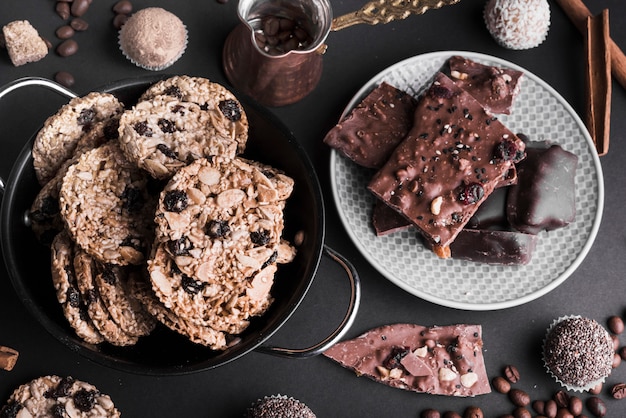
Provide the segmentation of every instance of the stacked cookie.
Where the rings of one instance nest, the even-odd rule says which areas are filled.
[[[57,295],[66,316],[78,335],[90,344],[106,341],[115,345],[130,345],[151,332],[157,320],[195,342],[217,349],[224,349],[247,327],[250,317],[263,314],[272,302],[270,292],[278,264],[290,262],[295,256],[295,248],[281,237],[284,225],[283,210],[294,185],[292,179],[274,168],[241,157],[248,138],[248,123],[244,110],[233,94],[221,85],[202,78],[179,76],[152,85],[132,108],[126,109],[111,95],[96,93],[74,100],[49,119],[37,137],[33,149],[34,167],[43,188],[30,209],[33,229],[41,241],[52,246],[52,273]],[[117,106],[94,104],[94,97],[108,99]]]

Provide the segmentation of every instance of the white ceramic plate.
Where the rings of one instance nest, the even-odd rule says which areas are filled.
[[[498,115],[499,119],[514,132],[524,133],[532,140],[552,140],[579,157],[575,181],[576,187],[576,220],[567,227],[540,234],[537,247],[530,263],[523,266],[499,266],[452,259],[441,259],[422,246],[415,230],[409,229],[381,237],[376,236],[370,222],[374,198],[365,188],[374,172],[358,166],[333,150],[330,159],[331,180],[334,198],[341,220],[354,243],[370,263],[387,279],[414,295],[440,305],[467,310],[491,310],[511,307],[531,301],[549,292],[565,281],[585,258],[596,236],[602,215],[604,197],[603,176],[599,159],[585,125],[566,101],[551,87],[535,75],[512,63],[492,56],[463,51],[445,51],[416,56],[397,63],[378,74],[360,89],[347,106],[344,115],[357,104],[383,80],[417,97],[451,55],[461,55],[481,63],[520,70],[525,74],[511,115]]]

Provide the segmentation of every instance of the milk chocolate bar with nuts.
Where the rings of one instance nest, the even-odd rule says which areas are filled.
[[[15,365],[19,356],[19,352],[9,347],[4,346],[0,346],[0,368],[7,371],[11,371]]]

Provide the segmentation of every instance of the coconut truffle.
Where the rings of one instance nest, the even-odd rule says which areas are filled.
[[[484,10],[484,18],[487,28],[493,37],[498,43],[506,48],[517,50],[529,49],[537,46],[545,40],[550,26],[550,8],[547,0],[488,0]]]
[[[122,52],[130,61],[142,68],[155,71],[162,70],[169,67],[183,55],[187,45],[187,29],[181,20],[174,14],[161,8],[155,7],[150,7],[138,11],[131,16],[119,31],[119,45]]]
[[[316,418],[316,416],[308,406],[301,402],[293,398],[282,395],[273,395],[256,401],[247,411],[244,418]]]
[[[24,64],[41,60],[48,54],[48,48],[45,41],[41,38],[36,29],[26,20],[20,20],[11,22],[5,25],[2,29],[2,36],[11,61],[14,66],[20,66]]]
[[[557,319],[547,331],[543,346],[543,358],[546,369],[560,384],[569,390],[580,391],[585,391],[603,382],[611,373],[614,354],[614,349],[611,337],[607,330],[601,325],[597,321],[579,316],[571,316]]]

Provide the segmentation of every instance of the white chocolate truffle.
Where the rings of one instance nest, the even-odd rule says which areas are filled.
[[[516,50],[522,50],[536,47],[545,40],[550,26],[550,8],[547,0],[488,0],[484,10],[484,18],[487,28],[495,40],[503,47]]]

